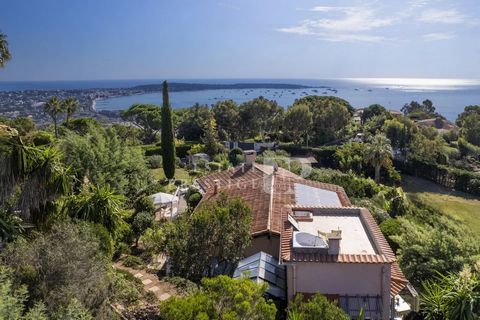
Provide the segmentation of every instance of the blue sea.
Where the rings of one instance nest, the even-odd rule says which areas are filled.
[[[480,80],[470,79],[413,79],[391,78],[351,78],[349,79],[173,79],[169,81],[191,83],[225,84],[240,83],[274,83],[306,85],[313,87],[306,89],[247,89],[171,92],[170,97],[171,104],[175,108],[189,107],[196,103],[211,105],[221,100],[231,99],[239,103],[247,101],[259,96],[274,100],[284,107],[288,107],[297,99],[307,95],[330,95],[340,97],[348,101],[356,108],[366,107],[371,104],[378,103],[390,109],[400,110],[403,105],[413,100],[420,102],[426,99],[432,100],[437,111],[453,121],[466,105],[480,105]],[[104,88],[123,88],[146,84],[159,84],[164,80],[158,79],[143,80],[114,80],[35,82],[0,82],[0,91],[33,90]],[[97,110],[114,110],[125,109],[135,103],[144,103],[161,104],[163,95],[159,92],[111,98],[97,101],[96,106]]]

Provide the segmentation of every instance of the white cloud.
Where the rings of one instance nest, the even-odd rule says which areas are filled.
[[[334,12],[342,15],[336,19],[332,17],[317,19],[309,19],[301,21],[298,25],[290,27],[280,28],[277,31],[302,35],[315,35],[324,40],[340,42],[341,41],[355,41],[378,42],[385,40],[386,38],[381,36],[365,34],[361,32],[369,31],[393,24],[394,18],[381,18],[377,17],[376,13],[373,9],[361,7],[338,7],[318,6],[311,9],[311,11],[320,12],[326,14]]]
[[[398,5],[394,6],[375,1],[369,5],[347,6],[316,6],[308,10],[317,14],[319,18],[302,20],[295,25],[276,29],[276,31],[307,36],[313,36],[326,41],[345,42],[361,41],[366,42],[380,42],[400,38],[391,33],[398,31],[398,27],[409,24],[413,21],[431,25],[442,24],[475,25],[474,20],[470,19],[456,9],[445,9],[435,8],[433,0],[408,0],[404,6]],[[432,32],[421,36],[426,40],[447,40],[455,37],[454,33],[437,30],[428,30]],[[419,37],[419,34],[409,34],[409,36]],[[388,28],[395,25],[397,28]]]
[[[422,36],[425,40],[429,41],[448,40],[453,38],[456,36],[451,32],[446,32],[442,33],[431,33],[425,34]]]
[[[466,19],[465,16],[460,13],[455,9],[445,10],[434,9],[430,9],[423,12],[419,17],[419,21],[429,23],[436,23],[455,24],[459,24],[464,23]]]

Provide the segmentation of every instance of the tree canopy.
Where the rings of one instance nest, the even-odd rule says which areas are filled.
[[[122,111],[121,115],[123,119],[130,122],[139,128],[143,130],[143,141],[147,143],[153,143],[156,139],[156,134],[160,131],[161,127],[161,112],[160,108],[154,105],[134,104],[129,109]]]

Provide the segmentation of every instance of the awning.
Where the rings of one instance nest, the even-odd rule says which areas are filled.
[[[152,199],[155,206],[168,205],[168,204],[177,203],[179,200],[179,198],[171,194],[165,193],[160,192],[149,196]]]

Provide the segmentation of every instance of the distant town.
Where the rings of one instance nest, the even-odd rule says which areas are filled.
[[[61,99],[72,97],[78,100],[79,106],[78,116],[87,116],[94,117],[99,119],[112,120],[118,119],[119,110],[106,110],[96,111],[96,101],[102,99],[161,91],[161,85],[155,84],[148,84],[127,88],[100,88],[78,89],[33,90],[0,91],[0,116],[11,118],[15,118],[21,116],[28,116],[33,118],[37,123],[41,124],[49,121],[48,115],[45,114],[43,108],[44,103],[52,96],[56,96]],[[213,84],[171,83],[171,92],[231,89],[256,89],[260,88],[269,89],[298,89],[309,88],[308,86],[289,84],[255,83],[227,84]]]

